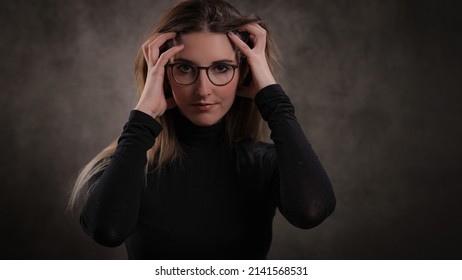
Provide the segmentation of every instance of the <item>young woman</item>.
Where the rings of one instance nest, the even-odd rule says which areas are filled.
[[[243,16],[229,3],[219,0],[187,0],[179,3],[164,14],[139,52],[136,64],[136,76],[139,93],[139,102],[131,113],[120,138],[95,157],[83,170],[76,182],[71,200],[73,206],[82,195],[86,204],[81,213],[81,224],[85,232],[97,242],[106,246],[117,246],[125,243],[130,259],[264,259],[269,249],[272,237],[272,221],[277,207],[284,217],[296,227],[307,229],[318,225],[331,214],[335,206],[335,197],[328,177],[298,123],[291,102],[273,76],[277,63],[277,51],[265,24],[255,15]],[[271,131],[272,144],[263,141],[265,122]]]

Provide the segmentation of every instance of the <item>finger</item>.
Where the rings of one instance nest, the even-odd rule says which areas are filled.
[[[147,41],[143,43],[142,47],[143,53],[146,63],[148,63],[148,66],[152,66],[150,64],[150,56],[149,45],[157,38],[159,34],[155,34],[149,38],[148,39]]]
[[[157,36],[152,41],[148,43],[148,48],[147,46],[148,52],[148,59],[150,66],[154,66],[157,62],[159,57],[160,52],[160,48],[169,40],[174,38],[176,35],[176,33],[172,32],[171,33],[161,34]]]
[[[175,32],[170,32],[168,33],[158,33],[153,36],[146,41],[142,46],[143,50],[144,57],[148,64],[148,66],[152,66],[155,65],[158,59],[159,55],[159,50],[162,45],[166,43],[166,41],[170,40],[175,38],[177,33]]]
[[[263,27],[256,23],[250,23],[252,24],[248,24],[244,25],[237,30],[240,32],[247,32],[250,34],[249,39],[253,41],[254,45],[254,50],[259,51],[264,51],[266,46],[266,42],[267,32]]]
[[[266,30],[260,25],[257,23],[251,23],[243,25],[239,28],[238,29],[239,32],[247,32],[256,36],[260,35],[264,35],[266,34]]]
[[[228,36],[230,39],[245,56],[250,57],[253,55],[251,48],[235,34],[232,32],[228,32]]]
[[[160,55],[159,60],[158,58],[157,64],[161,66],[165,66],[172,57],[180,52],[184,49],[184,45],[177,45],[179,46],[175,46],[169,49]]]
[[[175,38],[177,34],[176,32],[169,32],[167,33],[157,33],[152,36],[146,40],[143,44],[143,46],[147,46],[155,41],[159,41],[160,40],[162,45],[167,40]]]
[[[155,65],[147,71],[150,73],[149,76],[151,79],[155,79],[158,81],[163,81],[165,73],[165,66],[171,57],[182,50],[185,47],[182,45],[178,45],[180,46],[175,46],[161,54]]]
[[[160,38],[161,39],[167,37],[167,39],[165,40],[171,39],[175,37],[177,33],[175,32],[168,32],[166,33],[156,33],[147,39],[145,43],[143,44],[148,44],[154,41],[155,40]]]

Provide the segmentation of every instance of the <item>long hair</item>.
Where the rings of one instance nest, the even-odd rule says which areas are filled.
[[[249,23],[257,23],[267,31],[267,39],[265,52],[268,63],[273,75],[277,76],[279,52],[266,25],[259,17],[253,14],[243,16],[238,10],[228,3],[222,0],[186,0],[180,2],[164,13],[148,36],[148,38],[158,33],[176,32],[180,35],[195,32],[201,32],[226,33],[232,31],[236,31],[242,26]],[[252,100],[236,97],[235,102],[225,117],[227,133],[230,141],[235,142],[245,138],[261,141],[267,140],[267,127]],[[154,145],[147,153],[148,163],[146,169],[160,168],[181,156],[181,148],[176,137],[172,115],[168,111],[156,119],[164,128],[157,138]],[[81,171],[74,185],[70,199],[69,205],[72,209],[80,199],[85,201],[95,182],[88,184],[91,178],[105,169],[116,149],[117,141],[114,141],[90,161]],[[135,62],[135,73],[138,99],[140,98],[145,85],[148,67],[143,55],[143,51],[141,47],[137,54]],[[250,82],[251,76],[250,71],[240,71],[240,79],[242,83]],[[239,58],[240,69],[250,69],[244,57]],[[171,89],[167,78],[164,82],[164,92],[169,93]],[[246,40],[247,44],[253,48],[252,41]],[[239,34],[240,38],[245,39],[245,34]]]

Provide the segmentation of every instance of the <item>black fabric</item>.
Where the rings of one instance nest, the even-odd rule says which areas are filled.
[[[296,120],[292,104],[279,85],[271,85],[260,91],[254,101],[270,127],[273,144],[243,140],[237,143],[227,142],[225,124],[223,120],[213,126],[203,127],[196,126],[174,109],[167,112],[174,116],[175,129],[183,151],[183,157],[159,170],[146,171],[146,152],[153,144],[162,127],[153,119],[140,111],[133,110],[120,138],[116,152],[110,163],[97,182],[81,214],[81,224],[86,233],[99,243],[106,246],[117,246],[125,242],[129,259],[264,259],[269,249],[272,236],[272,221],[277,207],[288,221],[299,228],[310,228],[316,226],[332,213],[335,206],[335,199],[329,179]]]

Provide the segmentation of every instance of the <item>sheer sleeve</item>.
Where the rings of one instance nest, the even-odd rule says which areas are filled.
[[[321,223],[333,212],[336,202],[332,186],[328,176],[321,164],[311,145],[302,130],[295,116],[293,107],[288,96],[284,92],[280,85],[275,84],[262,89],[257,95],[255,101],[264,120],[268,122],[275,148],[278,162],[273,178],[273,183],[277,189],[276,198],[279,210],[288,221],[299,228],[311,228]]]
[[[123,132],[119,138],[117,148],[108,166],[97,180],[95,185],[91,192],[84,208],[81,213],[80,219],[81,225],[85,232],[100,244],[113,247],[122,244],[129,235],[137,222],[141,195],[145,182],[145,171],[147,160],[146,152],[151,148],[162,127],[150,116],[140,111],[134,110],[130,114],[129,121],[125,124]]]

